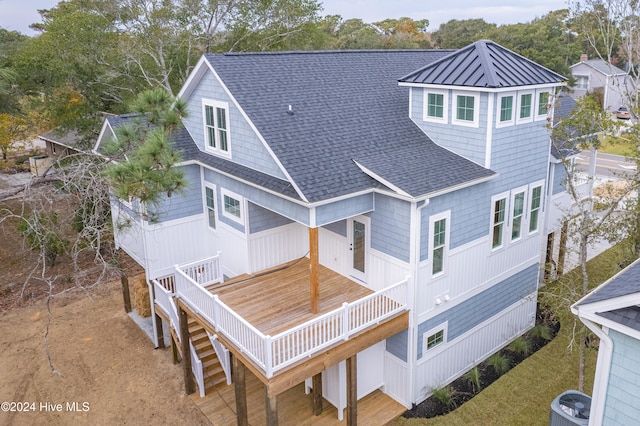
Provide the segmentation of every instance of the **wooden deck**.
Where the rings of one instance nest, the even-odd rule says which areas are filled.
[[[339,421],[337,415],[337,409],[325,400],[323,404],[323,412],[318,416],[312,416],[311,395],[306,395],[304,391],[304,384],[302,382],[278,396],[279,425],[345,425],[347,420]],[[190,395],[193,401],[215,426],[236,425],[235,404],[235,395],[233,385],[221,385],[216,390],[212,390],[202,399],[197,393]],[[380,391],[376,390],[358,402],[358,424],[369,425],[383,425],[402,415],[406,408]],[[266,425],[265,410],[265,388],[261,381],[254,375],[248,372],[246,377],[248,413],[248,421],[251,426]]]
[[[257,273],[253,276],[242,276],[208,288],[212,293],[218,294],[221,300],[264,334],[272,336],[312,319],[315,315],[311,313],[310,298],[310,275],[308,258],[304,258],[268,271]],[[320,283],[320,315],[341,307],[343,302],[353,302],[374,292],[367,288],[321,265],[319,269]]]

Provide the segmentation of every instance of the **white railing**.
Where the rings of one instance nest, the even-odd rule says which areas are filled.
[[[173,297],[173,292],[164,287],[158,279],[153,279],[152,281],[154,288],[154,302],[163,310],[166,315],[170,315],[170,311],[171,307],[170,305],[170,301]]]
[[[179,266],[177,268],[183,272],[192,280],[205,287],[209,285],[223,281],[223,277],[222,270],[220,266],[220,252],[215,256],[202,260]]]
[[[192,371],[197,384],[198,385],[200,397],[205,397],[204,378],[203,367],[202,363],[197,354],[191,340],[189,341]]]
[[[235,345],[263,370],[269,379],[274,373],[341,340],[345,340],[357,332],[382,321],[405,309],[407,304],[408,279],[351,303],[344,303],[342,307],[313,319],[273,337],[263,334],[220,300],[217,295],[213,295],[185,271],[200,271],[206,275],[206,268],[202,268],[203,263],[195,262],[186,266],[176,266],[176,295],[200,315],[208,320],[214,327],[217,332],[222,334]]]
[[[157,282],[158,286],[160,286],[172,294],[175,292],[174,274],[170,274],[159,278],[154,278],[156,279],[152,280]]]
[[[228,385],[232,383],[231,370],[231,366],[230,353],[228,349],[218,340],[217,335],[213,335],[207,331],[207,334],[216,353],[218,359],[223,370],[225,374],[227,383]]]
[[[177,308],[173,299],[174,298],[169,298],[169,310],[170,326],[174,329],[179,340],[181,341],[182,338],[181,333],[179,320]]]

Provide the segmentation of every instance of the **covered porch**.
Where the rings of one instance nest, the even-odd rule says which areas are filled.
[[[223,283],[216,258],[177,267],[173,281],[174,291],[167,301],[158,303],[157,290],[155,300],[160,307],[175,302],[176,316],[171,321],[173,327],[179,326],[176,335],[188,337],[180,342],[184,353],[188,352],[189,331],[188,320],[194,320],[222,343],[231,353],[235,398],[239,424],[245,424],[249,411],[246,404],[248,387],[245,377],[255,377],[262,385],[267,424],[278,424],[278,405],[276,397],[297,386],[301,387],[305,379],[312,378],[312,411],[317,416],[322,413],[322,384],[321,373],[328,368],[346,360],[347,418],[355,421],[357,409],[357,354],[408,327],[407,296],[407,279],[376,292],[317,264],[318,286],[317,313],[309,302],[309,285],[312,266],[308,258],[304,257],[260,273],[238,277]],[[184,357],[185,384],[189,393],[194,391],[192,379],[190,357]]]

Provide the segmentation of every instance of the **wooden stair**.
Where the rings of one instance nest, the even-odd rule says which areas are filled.
[[[192,343],[196,351],[198,357],[201,361],[203,365],[204,380],[205,388],[205,394],[212,390],[216,387],[222,385],[223,387],[227,385],[225,373],[221,365],[205,329],[193,319],[189,318],[189,332]]]

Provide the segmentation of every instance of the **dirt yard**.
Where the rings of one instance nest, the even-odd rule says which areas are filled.
[[[39,277],[39,269],[31,276],[37,258],[34,253],[24,247],[20,236],[16,231],[17,219],[0,222],[0,394],[0,425],[137,424],[210,424],[184,392],[181,365],[173,365],[170,349],[154,350],[152,342],[125,313],[119,280],[110,279],[88,290],[76,289],[75,272],[68,257],[62,256],[53,268],[46,269],[47,275],[55,278],[55,293],[68,288],[72,290],[52,298],[48,339],[52,365],[61,375],[51,372],[45,349],[45,337],[49,317],[46,302],[47,287]],[[100,270],[87,258],[82,272],[84,285],[88,284]],[[20,199],[0,201],[0,208],[20,208]],[[3,181],[0,192],[8,187]]]

